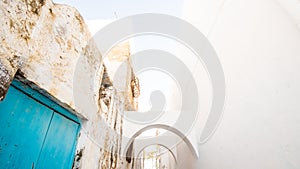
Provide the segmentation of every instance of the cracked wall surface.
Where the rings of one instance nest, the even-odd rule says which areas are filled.
[[[23,79],[33,83],[41,89],[47,91],[49,95],[61,105],[75,113],[82,120],[82,128],[78,140],[76,155],[74,161],[73,168],[86,168],[90,169],[95,168],[123,168],[123,162],[119,155],[121,149],[122,119],[119,113],[125,109],[133,109],[137,108],[137,101],[133,93],[131,82],[134,76],[129,60],[130,51],[127,45],[118,46],[111,53],[111,57],[117,60],[123,60],[122,56],[125,52],[126,73],[122,74],[118,81],[114,81],[110,73],[114,71],[111,65],[112,61],[104,62],[108,66],[104,66],[102,56],[92,39],[90,34],[81,16],[76,9],[65,5],[54,4],[51,0],[26,0],[14,1],[0,0],[0,36],[1,40],[0,53],[0,100],[5,99],[5,95],[17,71],[21,74]]]
[[[107,68],[107,72],[109,76],[113,79],[115,88],[116,88],[117,92],[125,98],[125,109],[128,110],[137,110],[138,108],[137,99],[140,93],[139,82],[137,77],[135,76],[134,71],[131,64],[130,51],[130,42],[125,42],[115,46],[108,54],[104,59],[104,62]]]

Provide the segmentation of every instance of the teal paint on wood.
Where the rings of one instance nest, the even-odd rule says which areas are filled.
[[[75,114],[75,110],[70,110],[74,113],[72,113],[59,105],[49,98],[44,95],[48,95],[45,90],[43,94],[39,92],[38,92],[29,86],[19,81],[15,80],[14,79],[11,86],[21,91],[32,98],[39,102],[43,104],[66,117],[78,123],[80,123],[80,121],[77,116],[73,115]]]
[[[18,81],[14,81],[4,101],[0,102],[0,169],[44,169],[51,168],[60,169],[71,168],[76,146],[76,140],[80,126],[78,118],[48,98]]]
[[[36,102],[30,98],[14,88],[10,88],[8,92],[7,97],[0,105],[0,169],[12,169],[31,168],[37,161],[39,152],[42,147],[43,141],[47,131],[53,112],[53,111],[42,105]]]
[[[58,169],[71,168],[72,166],[73,156],[74,152],[73,151],[74,144],[74,140],[76,140],[77,134],[77,132],[79,125],[60,115],[56,113],[53,117],[45,141],[38,162],[37,168],[46,169]]]

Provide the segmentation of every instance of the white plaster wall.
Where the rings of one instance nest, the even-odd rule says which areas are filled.
[[[300,31],[297,20],[297,12],[289,12],[289,8],[274,0],[254,0],[250,1],[242,0],[185,0],[184,18],[199,28],[208,38],[216,50],[223,66],[226,82],[226,107],[219,127],[211,139],[204,144],[198,146],[200,157],[196,168],[213,169],[226,169],[241,168],[246,169],[261,168],[265,169],[300,168],[300,107],[299,103],[300,97]],[[298,1],[298,9],[296,4],[290,7],[300,10]],[[186,160],[187,164],[194,161]]]

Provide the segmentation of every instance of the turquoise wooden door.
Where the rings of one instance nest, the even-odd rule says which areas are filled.
[[[60,107],[50,100],[30,88],[23,85],[19,82],[14,81],[13,85],[10,88],[4,101],[0,103],[0,169],[70,169],[72,165],[78,132],[80,125],[78,119],[64,109]]]

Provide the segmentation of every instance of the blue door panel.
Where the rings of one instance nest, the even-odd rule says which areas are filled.
[[[52,110],[44,106],[25,95],[21,92],[14,88],[10,88],[10,89],[5,100],[0,103],[0,169],[11,169],[32,168],[36,164],[40,150],[42,146],[53,112]]]
[[[51,100],[22,83],[15,80],[10,88],[4,101],[0,102],[0,169],[70,169],[72,166],[72,162],[75,154],[76,140],[80,126],[79,120],[74,115]]]
[[[72,121],[61,115],[56,113],[54,115],[48,131],[46,139],[39,158],[37,168],[40,169],[64,169],[71,168],[72,166],[73,157],[75,144],[74,140],[76,140],[79,124]]]

